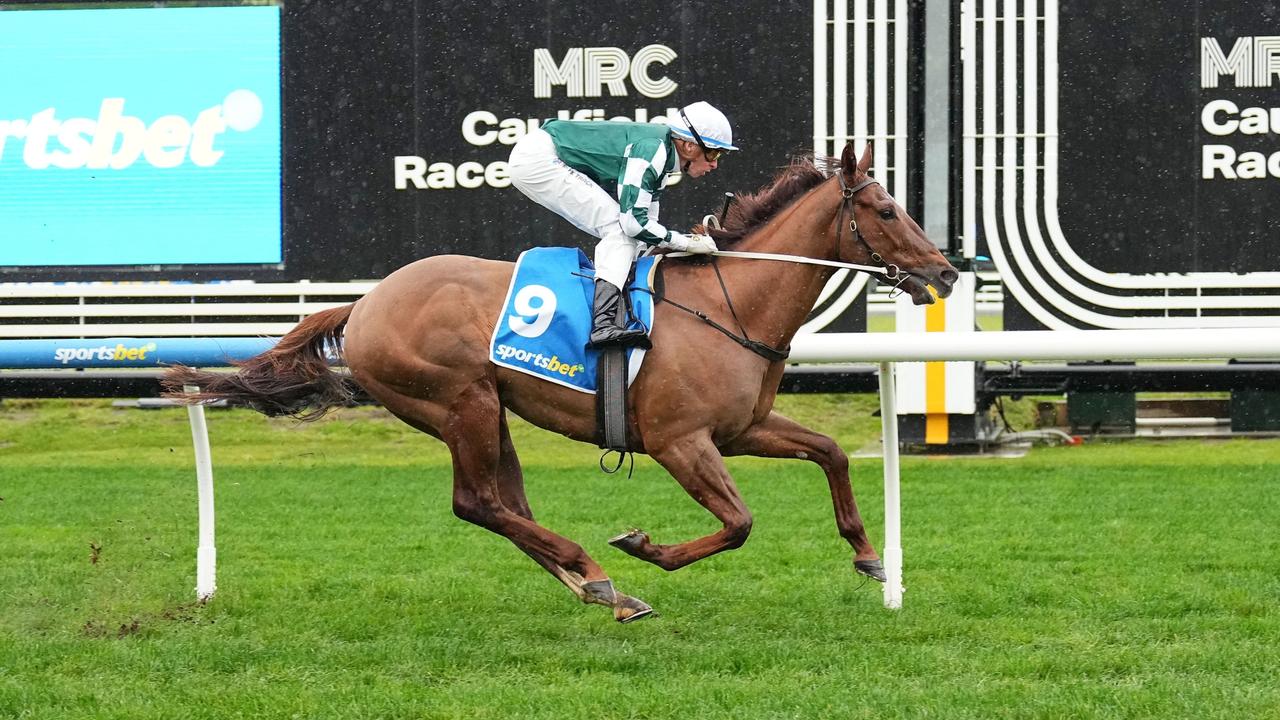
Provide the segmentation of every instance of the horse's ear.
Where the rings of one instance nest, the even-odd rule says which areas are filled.
[[[848,142],[842,152],[841,161],[841,167],[844,172],[848,174],[851,178],[859,174],[864,174],[868,172],[872,164],[872,144],[868,143],[865,147],[862,155],[860,159],[856,159],[853,142]]]
[[[844,148],[841,155],[841,170],[851,178],[856,174],[856,157],[853,148],[853,142],[848,142]]]
[[[872,163],[872,144],[869,142],[865,147],[864,151],[861,158],[857,164],[857,171],[862,174],[867,173],[871,167]],[[850,143],[849,150],[852,147]]]

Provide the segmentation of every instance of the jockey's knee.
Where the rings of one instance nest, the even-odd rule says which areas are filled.
[[[601,241],[595,246],[594,259],[597,278],[605,280],[620,288],[624,286],[636,254],[636,241],[626,236],[615,223],[612,227],[601,228]]]
[[[595,253],[597,257],[604,253],[621,255],[633,259],[636,252],[636,241],[624,233],[618,224],[615,222],[595,229],[597,234],[600,238],[595,247]]]

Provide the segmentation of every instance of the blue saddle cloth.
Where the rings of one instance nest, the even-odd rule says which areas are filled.
[[[574,248],[545,247],[526,250],[518,258],[510,287],[491,342],[491,361],[497,365],[528,374],[587,393],[596,393],[596,363],[599,352],[586,347],[591,327],[591,314],[594,290],[594,266],[581,250]],[[634,324],[652,331],[653,307],[651,288],[659,257],[644,257],[636,263],[634,284],[628,288]],[[630,382],[643,359],[644,350],[629,349]]]

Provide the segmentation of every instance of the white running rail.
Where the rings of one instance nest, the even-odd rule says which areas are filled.
[[[878,362],[880,366],[881,409],[884,444],[885,521],[884,556],[887,581],[884,588],[884,604],[890,610],[902,607],[903,585],[903,559],[900,529],[899,458],[895,388],[892,380],[896,361],[1024,360],[1181,359],[1227,358],[1251,359],[1280,358],[1280,329],[1248,328],[1177,330],[1104,330],[944,333],[841,333],[801,335],[792,340],[791,363]]]

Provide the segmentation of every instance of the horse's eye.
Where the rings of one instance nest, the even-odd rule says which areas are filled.
[[[892,209],[881,210],[879,214],[882,220],[889,221],[896,219],[896,212]]]

